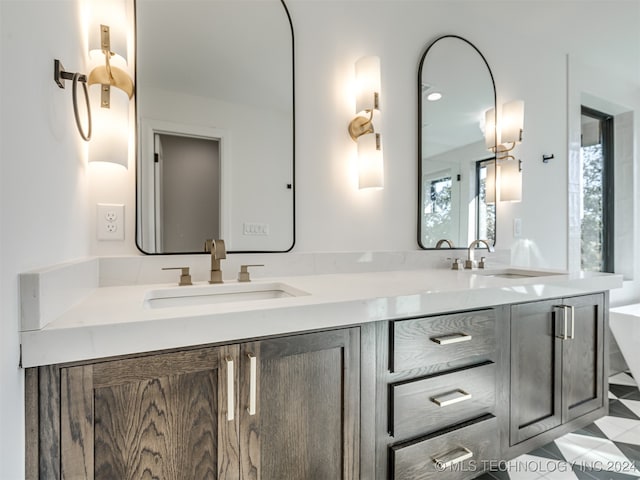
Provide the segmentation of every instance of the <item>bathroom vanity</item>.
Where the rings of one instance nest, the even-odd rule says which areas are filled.
[[[220,294],[219,285],[184,287],[149,285],[99,287],[43,328],[22,333],[23,362],[26,369],[27,469],[30,478],[200,478],[231,479],[388,479],[469,478],[606,414],[606,332],[608,290],[622,284],[619,276],[592,274],[563,275],[556,272],[458,272],[441,269],[286,277],[252,282],[253,291],[278,288],[297,295],[250,300],[150,308],[148,300],[171,291],[177,296]]]

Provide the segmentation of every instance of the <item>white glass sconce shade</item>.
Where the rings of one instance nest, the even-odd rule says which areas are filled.
[[[524,118],[524,101],[520,100],[514,100],[503,105],[502,116],[501,134],[500,143],[519,143],[522,141],[522,137]]]
[[[372,133],[363,135],[357,138],[358,147],[359,189],[372,188],[384,188],[384,182],[383,152],[380,134]]]
[[[113,65],[122,68],[126,68],[127,62],[127,33],[126,29],[127,21],[127,8],[125,0],[91,0],[87,2],[88,6],[88,46],[90,59],[99,62],[95,65],[104,65],[103,45],[100,30],[100,25],[108,25],[110,29],[110,51],[116,53],[119,59],[112,58]]]
[[[522,198],[522,172],[520,166],[520,161],[515,159],[502,161],[500,165],[500,201],[513,202],[520,202]]]
[[[381,89],[380,70],[380,59],[376,56],[367,56],[359,59],[355,64],[356,86],[356,113],[372,110],[380,110],[380,98],[379,94]]]
[[[495,109],[490,109],[485,112],[485,144],[487,149],[495,151],[496,146],[510,143],[514,144],[521,143],[524,124],[524,101],[520,100],[514,100],[503,105],[502,112],[500,119],[496,123],[496,116]]]
[[[119,164],[127,168],[129,151],[129,98],[126,92],[117,88],[110,89],[110,108],[100,108],[101,94],[100,88],[97,86],[90,91],[90,101],[94,107],[92,111],[93,125],[93,135],[89,144],[88,161],[109,162]]]

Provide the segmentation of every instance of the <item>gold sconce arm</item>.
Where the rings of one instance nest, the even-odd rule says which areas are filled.
[[[511,142],[509,147],[504,144],[497,145],[495,149],[492,149],[496,155],[496,160],[509,160],[507,159],[515,160],[515,157],[508,152],[513,151],[516,145],[516,142]]]
[[[90,73],[88,79],[88,85],[98,84],[102,85],[101,94],[101,107],[105,108],[109,108],[110,104],[110,87],[113,86],[123,90],[131,100],[134,92],[134,86],[133,81],[127,72],[120,68],[111,65],[111,58],[116,54],[111,51],[110,42],[110,27],[105,25],[100,25],[101,49],[105,57],[105,65],[94,68]]]
[[[370,113],[369,118],[364,117],[359,115],[353,118],[353,120],[349,123],[348,130],[351,137],[354,141],[358,141],[356,139],[362,135],[370,133],[374,133],[374,127],[372,122],[373,118],[374,111],[375,110],[371,109],[366,111]]]

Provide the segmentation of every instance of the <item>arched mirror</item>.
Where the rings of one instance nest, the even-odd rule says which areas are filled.
[[[294,245],[294,90],[293,29],[285,3],[280,0],[163,0],[135,0],[136,29],[137,173],[137,245],[145,253],[201,253],[207,238],[223,238],[229,252],[254,252],[287,251]]]
[[[419,170],[418,243],[422,248],[433,249],[444,239],[457,248],[466,248],[474,240],[480,238],[495,244],[495,180],[494,155],[485,142],[485,114],[490,109],[495,109],[496,97],[493,75],[484,57],[474,45],[462,37],[447,35],[439,38],[429,45],[421,59],[418,72],[419,124]],[[495,120],[489,128],[495,128]]]

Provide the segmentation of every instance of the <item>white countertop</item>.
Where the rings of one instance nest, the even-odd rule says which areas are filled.
[[[95,288],[76,304],[60,314],[43,328],[21,332],[23,368],[212,343],[239,341],[250,338],[346,326],[381,320],[394,319],[603,291],[621,287],[623,279],[619,275],[588,273],[564,274],[522,278],[498,278],[465,271],[443,269],[291,276],[254,280],[253,285],[280,282],[309,294],[299,296],[204,305],[158,308],[149,308],[144,301],[150,291],[173,288],[179,293],[195,288],[214,289],[222,286],[197,282],[192,286],[178,287],[173,284],[161,284],[103,287]],[[226,282],[223,288],[236,282]]]

